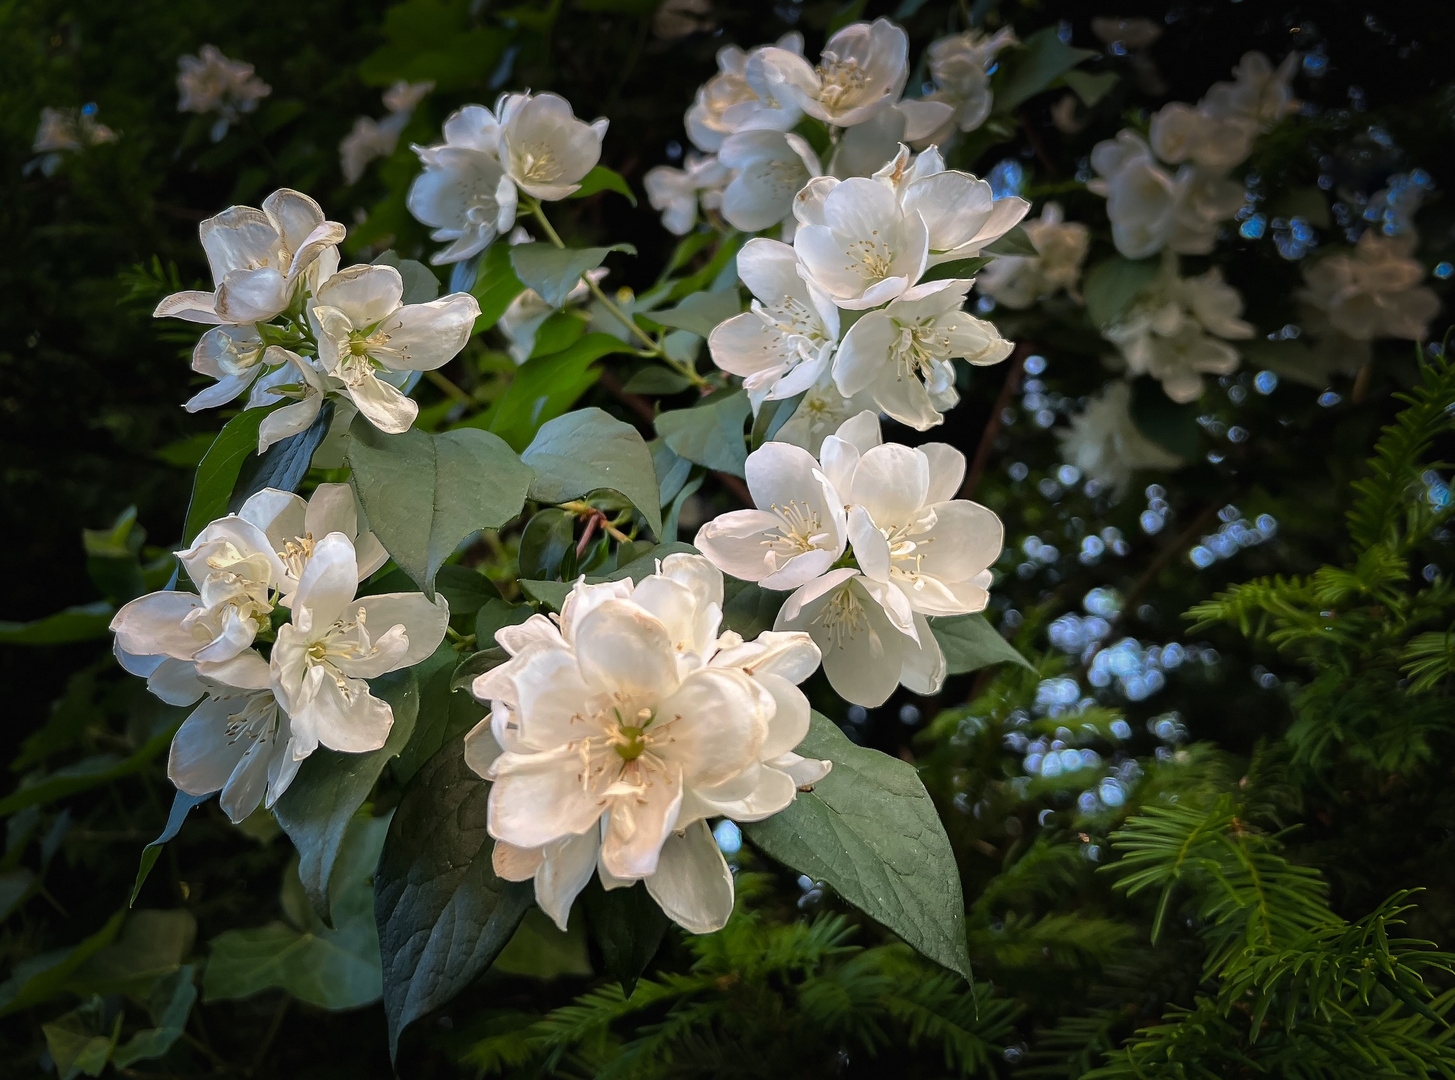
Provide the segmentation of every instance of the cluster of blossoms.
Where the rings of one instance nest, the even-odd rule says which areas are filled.
[[[991,108],[986,71],[998,51],[1015,40],[1005,32],[988,41],[972,33],[945,39],[932,49],[928,64],[939,88],[923,99],[903,97],[909,75],[908,38],[903,29],[885,19],[843,27],[826,42],[816,66],[804,58],[802,36],[792,32],[775,44],[746,51],[731,45],[718,52],[719,73],[701,87],[685,118],[688,137],[699,153],[688,156],[685,170],[663,166],[652,169],[644,179],[648,197],[670,231],[684,235],[696,224],[698,207],[718,211],[731,226],[752,233],[782,224],[786,240],[803,220],[796,211],[794,195],[813,178],[826,175],[841,179],[869,176],[893,155],[900,142],[921,148],[980,125]],[[825,126],[834,152],[825,163],[794,129],[807,117]]]
[[[356,118],[352,128],[339,145],[341,171],[346,183],[353,184],[361,179],[367,166],[374,160],[387,157],[393,153],[417,106],[434,88],[432,80],[414,83],[399,80],[383,93],[383,102],[388,114],[380,120],[364,116]]]
[[[1140,259],[1165,250],[1186,254],[1205,254],[1212,250],[1220,225],[1233,217],[1244,202],[1243,186],[1228,174],[1249,157],[1257,134],[1273,125],[1294,106],[1289,86],[1299,58],[1292,52],[1276,71],[1261,53],[1247,53],[1235,70],[1235,81],[1215,84],[1196,107],[1173,101],[1154,114],[1147,138],[1128,128],[1093,148],[1090,163],[1098,175],[1087,187],[1106,198],[1114,245],[1126,258]]]
[[[965,473],[965,456],[947,444],[931,443],[915,448],[881,442],[879,418],[868,410],[850,419],[824,440],[817,458],[799,446],[768,441],[747,458],[746,477],[756,509],[727,512],[702,527],[693,544],[727,574],[771,589],[794,590],[781,607],[774,629],[807,632],[823,653],[824,671],[835,691],[851,702],[870,707],[882,704],[900,683],[919,695],[937,693],[946,678],[946,662],[926,617],[958,615],[984,610],[992,578],[989,567],[1000,556],[1004,531],[995,513],[975,503],[955,497]]]
[[[976,289],[1002,305],[1015,309],[1026,309],[1041,299],[1063,291],[1078,300],[1077,288],[1090,244],[1090,230],[1083,223],[1065,220],[1062,208],[1057,202],[1047,202],[1039,218],[1027,218],[1020,223],[1038,255],[1001,255],[983,269],[976,279]]]
[[[196,56],[186,55],[179,57],[177,83],[179,95],[178,111],[200,114],[218,113],[218,117],[210,132],[213,142],[221,141],[231,125],[244,115],[256,111],[259,101],[271,93],[271,87],[256,76],[253,64],[227,58],[215,45],[204,44]]]
[[[555,94],[516,93],[501,95],[494,110],[471,104],[450,115],[443,126],[444,144],[414,148],[424,168],[409,190],[406,205],[415,218],[434,230],[430,237],[449,244],[430,258],[435,265],[461,262],[478,254],[514,225],[523,194],[529,200],[552,201],[566,198],[579,189],[584,178],[597,164],[609,122],[602,117],[588,124],[576,118],[568,101]]]
[[[1390,237],[1373,228],[1366,230],[1352,250],[1333,252],[1312,262],[1304,271],[1306,286],[1297,297],[1326,319],[1334,331],[1360,342],[1379,337],[1419,340],[1425,336],[1429,322],[1439,312],[1440,302],[1434,291],[1421,284],[1426,270],[1412,255],[1417,239],[1412,231]]]
[[[317,202],[298,192],[283,188],[267,197],[261,209],[235,206],[200,224],[200,237],[214,277],[215,291],[184,291],[164,298],[153,314],[212,326],[194,349],[193,370],[218,380],[186,402],[189,412],[226,404],[248,391],[247,409],[292,402],[266,416],[260,429],[259,451],[312,425],[326,398],[338,398],[383,432],[400,433],[411,427],[419,407],[405,392],[418,372],[437,369],[458,354],[467,342],[480,308],[476,300],[465,292],[422,303],[403,304],[403,278],[392,265],[359,265],[340,270],[337,246],[345,237],[344,225],[327,220]]]
[[[372,695],[365,680],[422,662],[443,640],[448,619],[448,605],[411,592],[356,597],[359,584],[389,558],[368,528],[361,528],[353,494],[346,484],[323,484],[308,501],[286,491],[266,488],[247,500],[237,513],[211,522],[177,558],[198,592],[160,591],[124,604],[112,621],[117,657],[128,671],[146,677],[151,691],[171,705],[199,704],[175,734],[168,775],[181,791],[200,796],[220,791],[220,805],[233,821],[240,821],[264,802],[270,807],[291,783],[301,762],[320,745],[355,754],[383,747],[393,722],[391,705]]]
[[[719,816],[753,822],[779,812],[829,771],[830,762],[799,757],[794,751],[810,729],[809,703],[797,686],[819,666],[819,650],[805,633],[765,632],[752,642],[722,628],[723,575],[703,557],[677,554],[659,562],[658,572],[641,580],[575,586],[556,617],[537,616],[496,633],[510,660],[474,680],[473,694],[492,711],[466,738],[466,761],[491,781],[488,823],[496,872],[507,880],[533,880],[538,904],[564,930],[571,904],[595,872],[608,890],[641,881],[671,919],[701,934],[722,928],[733,908],[733,879],[706,821]]]
[[[902,144],[897,154],[871,177],[814,177],[792,199],[797,226],[791,245],[764,238],[750,239],[738,256],[738,273],[755,297],[751,310],[720,324],[707,339],[713,360],[721,369],[742,377],[755,410],[764,402],[807,394],[783,436],[815,450],[825,434],[862,408],[874,408],[920,431],[941,423],[944,411],[957,403],[953,357],[979,365],[1001,362],[1012,349],[993,326],[960,310],[974,279],[949,277],[923,280],[932,267],[976,256],[1020,221],[1029,205],[1017,197],[994,200],[989,183],[948,168],[934,146],[914,156]]]

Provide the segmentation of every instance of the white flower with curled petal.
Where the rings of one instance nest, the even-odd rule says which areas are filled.
[[[874,407],[902,423],[922,431],[943,422],[943,414],[958,402],[952,358],[960,358],[981,367],[1003,361],[1014,347],[992,325],[961,310],[972,281],[951,279],[915,285],[882,309],[865,313],[846,333],[833,361],[833,381],[847,398],[864,392],[874,403]]]
[[[808,731],[808,704],[796,685],[817,666],[817,650],[803,634],[768,635],[746,645],[736,634],[719,635],[723,577],[700,556],[673,555],[640,584],[576,585],[556,623],[540,615],[496,635],[512,659],[475,680],[473,692],[491,705],[492,715],[466,737],[466,761],[493,782],[487,811],[497,873],[510,880],[534,880],[537,901],[564,928],[571,904],[595,871],[609,889],[640,880],[671,919],[693,932],[710,932],[723,926],[732,908],[733,880],[704,822],[714,816],[759,821],[791,804],[800,783],[812,783],[827,772],[828,762],[808,762],[792,752]]]
[[[894,299],[919,280],[927,265],[929,242],[925,223],[919,213],[902,209],[893,189],[867,177],[835,182],[818,201],[812,194],[824,188],[817,182],[811,184],[795,200],[795,213],[800,222],[793,243],[802,276],[842,308],[856,311],[875,307]]]
[[[717,158],[723,167],[735,170],[735,174],[722,193],[722,215],[733,227],[748,232],[756,232],[792,218],[794,197],[807,181],[823,172],[818,158],[805,140],[795,134],[764,130],[736,132],[724,141]]]
[[[428,147],[412,146],[425,170],[412,183],[405,202],[412,216],[433,230],[430,239],[449,242],[447,247],[433,254],[430,261],[436,265],[460,262],[484,250],[514,223],[518,206],[518,194],[499,158],[500,131],[494,112],[480,105],[468,105],[452,114],[443,125],[444,144]]]
[[[560,200],[575,192],[586,175],[598,163],[608,121],[600,118],[588,124],[576,118],[569,103],[559,95],[548,93],[534,94],[504,94],[495,110],[499,125],[499,159],[510,179],[520,190],[538,199]]]
[[[798,446],[770,440],[749,455],[745,466],[746,480],[756,508],[726,512],[703,525],[693,543],[719,569],[741,580],[757,582],[769,589],[794,589],[826,573],[844,552],[847,538],[845,511],[840,495],[830,486],[813,455]]]
[[[381,375],[433,370],[448,362],[465,346],[480,311],[478,303],[469,293],[457,293],[426,303],[401,306],[403,284],[399,271],[388,265],[353,266],[332,276],[319,288],[308,313],[318,344],[320,366],[325,374],[341,382],[342,391],[368,420],[382,431],[396,434],[410,429],[419,406]]]
[[[763,51],[764,72],[773,96],[790,100],[808,115],[837,127],[853,127],[899,101],[908,77],[908,37],[903,29],[882,17],[871,23],[854,23],[836,32],[824,45],[818,65],[812,66],[801,56],[784,49],[772,48]]]
[[[794,248],[776,241],[755,237],[738,254],[738,273],[755,297],[750,310],[722,322],[709,334],[708,346],[715,365],[742,378],[755,412],[764,400],[789,398],[804,392],[825,373],[839,334],[840,320],[838,308],[826,295],[799,276]]]
[[[238,205],[202,222],[199,232],[215,283],[215,292],[185,291],[170,295],[155,308],[154,317],[173,317],[197,323],[243,325],[268,321],[292,306],[308,272],[318,260],[327,259],[337,266],[336,246],[345,238],[345,226],[326,220],[317,202],[297,191],[282,188],[265,199],[261,210]]]
[[[238,516],[261,529],[283,565],[284,573],[278,584],[279,602],[290,607],[303,570],[311,557],[317,541],[332,533],[342,533],[354,546],[358,564],[357,575],[360,582],[379,569],[390,556],[372,532],[360,527],[361,510],[350,486],[345,483],[325,483],[318,485],[307,500],[294,493],[272,488],[264,488],[247,499],[239,509]]]
[[[215,326],[204,334],[193,351],[192,369],[217,380],[214,384],[202,390],[184,404],[185,411],[194,412],[226,404],[241,395],[268,366],[264,359],[265,347],[255,324]]]
[[[449,613],[443,597],[432,603],[419,593],[391,593],[355,598],[360,568],[352,542],[342,533],[334,532],[317,540],[292,597],[292,621],[279,627],[271,656],[271,687],[291,718],[296,754],[309,754],[319,745],[356,754],[382,747],[394,720],[390,704],[372,695],[366,680],[419,663],[443,641]]]
[[[685,114],[685,125],[689,139],[701,152],[716,153],[729,135],[746,130],[790,130],[802,116],[801,110],[791,101],[774,98],[763,66],[765,46],[747,52],[731,44],[719,50],[717,56],[719,71],[698,90],[695,101]],[[776,47],[794,54],[802,54],[803,38],[796,32],[789,32],[776,43]]]
[[[259,429],[258,453],[263,454],[272,444],[308,429],[319,415],[324,401],[335,389],[336,381],[328,380],[318,369],[314,361],[277,346],[270,346],[265,355],[266,365],[279,364],[254,381],[246,409],[269,407],[287,399],[291,403],[276,409],[263,419]],[[344,398],[336,403],[335,421],[341,419],[340,413],[347,405],[349,419],[353,414],[352,406]]]

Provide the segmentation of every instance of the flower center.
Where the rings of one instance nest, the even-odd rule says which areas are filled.
[[[846,250],[849,262],[845,269],[860,276],[866,280],[880,280],[892,274],[893,254],[888,245],[878,238],[877,228],[871,234],[875,239],[853,241],[848,244]]]
[[[899,338],[893,349],[899,379],[918,377],[930,382],[936,365],[948,359],[951,351],[951,341],[949,335],[939,330],[934,322],[925,324],[907,323],[891,320],[898,330]]]
[[[828,536],[822,527],[822,521],[818,512],[808,504],[794,500],[784,504],[773,503],[771,509],[779,516],[781,524],[775,529],[777,536],[770,536],[762,541],[776,557],[785,560],[826,545]]]
[[[233,743],[244,737],[251,741],[275,738],[280,728],[276,699],[271,691],[260,691],[247,696],[241,708],[237,711],[228,715],[225,728],[227,741]]]
[[[315,542],[310,533],[286,541],[282,550],[277,553],[290,575],[296,578],[301,577],[302,572],[313,553]]]
[[[821,84],[819,99],[828,109],[835,109],[849,102],[861,92],[867,81],[867,76],[855,58],[841,58],[831,52],[823,52],[817,71]]]
[[[517,158],[520,173],[525,178],[536,181],[550,181],[558,175],[560,170],[553,151],[547,144],[536,144],[522,149]]]
[[[867,620],[860,601],[852,588],[846,585],[836,591],[833,596],[821,610],[813,622],[823,627],[825,634],[833,647],[841,649],[854,640],[860,630],[867,627]]]

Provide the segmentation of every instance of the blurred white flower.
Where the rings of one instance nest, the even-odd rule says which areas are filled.
[[[1266,54],[1250,52],[1244,55],[1233,72],[1236,81],[1215,83],[1204,96],[1202,107],[1214,116],[1248,118],[1266,130],[1298,107],[1292,96],[1291,83],[1300,63],[1300,53],[1290,52],[1275,70]]]
[[[818,158],[805,140],[794,134],[768,130],[749,130],[736,133],[724,140],[718,158],[721,166],[736,171],[722,193],[721,209],[723,217],[735,228],[747,232],[756,232],[792,218],[795,194],[812,178],[823,173]]]
[[[362,176],[369,163],[392,154],[417,105],[433,88],[433,81],[414,83],[399,80],[387,90],[382,97],[389,114],[379,121],[369,117],[357,117],[349,134],[339,144],[341,170],[346,183],[355,184]]]
[[[949,122],[936,136],[941,142],[954,131],[967,132],[980,128],[990,113],[994,101],[989,82],[989,71],[1001,50],[1019,43],[1012,28],[1006,27],[991,35],[973,29],[938,39],[930,44],[925,53],[930,75],[937,86],[928,99],[949,104],[954,110]]]
[[[22,171],[26,174],[37,170],[46,176],[52,176],[62,161],[62,153],[76,151],[88,146],[114,142],[118,137],[116,132],[95,120],[96,106],[92,104],[79,109],[43,108],[32,148],[40,156],[27,164]]]
[[[704,208],[720,207],[723,191],[731,176],[731,172],[712,155],[705,156],[689,153],[685,161],[685,170],[663,165],[648,170],[642,181],[651,208],[662,212],[662,224],[669,232],[681,236],[691,232],[697,221],[700,192]]]
[[[792,415],[779,429],[773,439],[801,447],[817,457],[825,439],[832,434],[847,420],[872,407],[868,393],[861,393],[849,398],[840,393],[830,371],[825,371],[814,385],[809,388]]]
[[[1212,249],[1219,223],[1231,217],[1243,203],[1243,187],[1217,171],[1186,164],[1174,175],[1157,162],[1146,142],[1134,132],[1124,129],[1113,139],[1094,146],[1090,161],[1099,176],[1088,183],[1088,189],[1106,197],[1114,244],[1126,258],[1141,259],[1164,249],[1184,254],[1204,254]]]
[[[1130,412],[1131,388],[1126,382],[1118,380],[1107,385],[1102,392],[1091,400],[1084,410],[1071,418],[1071,428],[1056,431],[1065,460],[1087,477],[1096,480],[1120,493],[1125,492],[1135,471],[1142,469],[1171,469],[1183,464],[1182,459],[1149,439],[1136,427]]]
[[[1412,232],[1389,238],[1372,227],[1366,230],[1352,249],[1340,250],[1304,264],[1305,288],[1298,293],[1299,298],[1325,314],[1333,328],[1353,339],[1367,341],[1380,336],[1421,341],[1426,336],[1429,322],[1439,313],[1440,301],[1430,288],[1420,285],[1426,270],[1412,255],[1418,238]]]
[[[797,55],[802,53],[802,35],[790,31],[773,46],[760,47],[747,52],[735,46],[726,46],[716,54],[719,71],[698,90],[694,104],[686,111],[685,124],[688,136],[694,146],[706,153],[716,153],[727,136],[745,130],[790,130],[802,116],[801,109],[785,98],[775,97],[770,90],[764,68],[765,52],[772,47]]]
[[[547,319],[561,309],[553,307],[532,289],[524,289],[507,307],[496,326],[508,340],[508,353],[517,364],[524,363],[534,350],[536,334]],[[587,282],[599,283],[610,273],[606,267],[599,267],[586,273],[567,295],[563,307],[574,305],[587,300],[591,294]]]
[[[271,93],[271,87],[256,76],[254,66],[249,63],[229,59],[212,44],[201,46],[198,56],[184,55],[178,58],[177,84],[179,95],[178,111],[202,114],[217,112],[221,116],[210,132],[214,143],[222,138],[231,123],[256,110],[259,101]]]
[[[808,115],[837,127],[852,127],[899,101],[908,77],[908,37],[903,29],[883,17],[871,23],[854,23],[836,32],[824,45],[818,65],[812,67],[801,55],[779,47],[764,50],[762,64],[769,90],[774,98],[786,98]]]
[[[1021,224],[1037,251],[1037,256],[998,256],[976,276],[976,288],[1007,308],[1021,309],[1030,307],[1036,300],[1062,290],[1075,297],[1090,239],[1089,228],[1081,222],[1066,222],[1060,204],[1051,201],[1045,205],[1039,218],[1024,220]]]
[[[413,181],[405,202],[412,216],[433,230],[430,239],[449,242],[448,246],[430,256],[435,265],[459,262],[478,254],[512,226],[516,216],[519,193],[499,160],[499,124],[495,114],[481,105],[468,105],[452,114],[443,125],[444,144],[430,147],[413,146],[425,170]]]
[[[586,175],[598,163],[608,121],[600,118],[588,124],[576,118],[569,103],[559,95],[548,93],[534,94],[505,94],[495,108],[500,131],[499,158],[508,176],[519,189],[538,199],[559,200],[575,192]]]
[[[1160,39],[1163,31],[1161,26],[1147,18],[1131,17],[1098,16],[1090,20],[1093,33],[1107,45],[1120,41],[1128,50],[1137,51],[1145,49]]]
[[[762,820],[791,804],[799,787],[823,778],[830,763],[803,759],[792,751],[808,732],[810,707],[796,686],[818,666],[818,651],[806,635],[769,633],[748,644],[734,633],[719,634],[723,590],[722,575],[700,556],[672,555],[643,581],[590,586],[578,582],[555,620],[540,616],[496,634],[512,659],[475,680],[473,694],[491,705],[491,716],[466,736],[466,761],[492,782],[487,816],[496,872],[508,880],[534,880],[537,902],[564,929],[573,900],[596,872],[608,889],[641,880],[669,917],[693,933],[718,930],[731,914],[734,881],[704,822],[723,814],[739,821]]]

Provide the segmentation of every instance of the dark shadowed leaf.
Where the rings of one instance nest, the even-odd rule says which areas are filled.
[[[655,536],[660,534],[662,525],[659,501],[659,489],[649,448],[637,429],[594,407],[577,410],[544,424],[521,458],[536,472],[529,495],[540,502],[562,503],[603,487],[624,494],[643,515]]]

